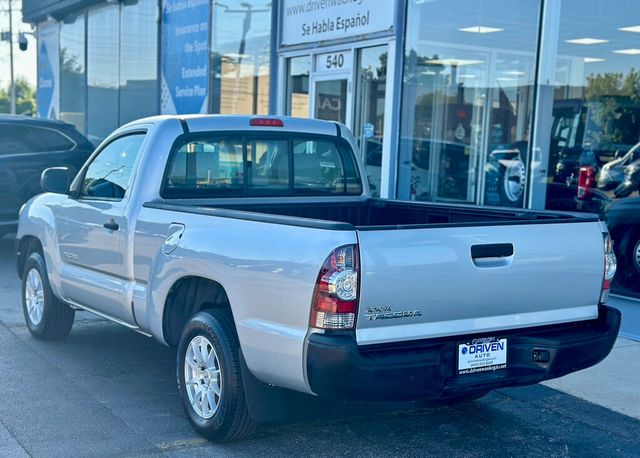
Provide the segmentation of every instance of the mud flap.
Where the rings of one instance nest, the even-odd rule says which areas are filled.
[[[251,416],[254,420],[261,422],[269,422],[283,419],[287,415],[288,409],[288,403],[290,399],[288,390],[266,384],[257,379],[251,372],[248,367],[241,350],[240,352],[241,372],[248,409]]]

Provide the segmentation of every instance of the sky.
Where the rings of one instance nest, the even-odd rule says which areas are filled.
[[[20,51],[17,42],[17,32],[31,32],[31,25],[22,22],[21,0],[13,0],[14,53],[14,71],[16,79],[22,77],[28,80],[31,84],[35,86],[37,78],[36,50],[37,49],[35,37],[27,35],[29,43],[27,51]],[[0,42],[0,88],[8,88],[10,81],[10,48],[8,42]],[[0,31],[8,31],[9,27],[9,21],[8,8],[10,0],[0,0]]]

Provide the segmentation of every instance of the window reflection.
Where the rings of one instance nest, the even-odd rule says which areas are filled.
[[[245,2],[236,2],[228,0],[220,1],[215,0],[212,15],[212,58],[211,62],[212,74],[212,112],[224,114],[267,114],[269,110],[269,87],[271,20],[271,1],[263,0],[256,0]]]
[[[309,95],[309,78],[311,63],[310,56],[306,56],[296,57],[288,59],[287,92],[286,103],[287,104],[285,113],[290,116],[307,118],[309,115],[310,104]]]
[[[603,0],[563,0],[559,7],[557,30],[552,30],[551,45],[557,52],[547,57],[551,62],[551,74],[545,76],[539,89],[541,106],[547,108],[538,118],[540,168],[533,183],[532,202],[534,206],[562,210],[580,210],[600,213],[606,220],[613,238],[619,265],[613,287],[626,294],[640,294],[640,224],[635,215],[640,214],[634,200],[640,189],[640,58],[640,10],[636,0],[620,0],[614,4]]]
[[[524,206],[526,168],[529,152],[529,137],[533,99],[533,90],[539,9],[537,2],[487,0],[482,2],[463,0],[449,1],[440,0],[424,3],[409,2],[402,111],[398,195],[402,198],[511,206]]]
[[[85,132],[84,116],[85,112],[85,20],[84,13],[74,17],[67,17],[60,25],[60,119],[64,121],[75,125],[80,132]]]
[[[120,92],[119,123],[124,124],[130,121],[158,113],[159,96],[157,68],[158,64],[158,43],[157,0],[139,0],[132,4],[123,3],[121,9],[120,67]]]
[[[119,36],[119,4],[111,4],[90,9],[88,13],[87,74],[88,93],[87,98],[88,111],[87,118],[88,122],[87,133],[90,140],[97,143],[118,127],[118,95],[119,73],[119,54],[118,50]]]

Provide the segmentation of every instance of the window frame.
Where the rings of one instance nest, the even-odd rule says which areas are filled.
[[[114,202],[119,202],[125,200],[128,196],[129,189],[131,189],[132,180],[135,176],[147,133],[147,129],[136,129],[138,130],[128,131],[111,138],[92,154],[71,184],[71,188],[70,197],[80,201],[91,201]],[[103,197],[85,196],[81,194],[85,178],[89,168],[100,154],[108,147],[116,141],[126,137],[136,135],[143,135],[143,141],[135,161],[130,180],[129,186],[126,190],[122,198]]]
[[[166,163],[159,191],[160,197],[167,200],[196,199],[250,198],[269,197],[339,197],[350,196],[355,197],[362,196],[365,191],[360,170],[356,156],[349,143],[343,138],[330,135],[316,134],[309,134],[298,132],[284,132],[264,131],[260,132],[243,130],[229,132],[219,131],[195,132],[185,133],[177,137],[172,146]],[[231,189],[227,192],[209,193],[203,192],[190,194],[186,192],[178,196],[173,194],[166,186],[174,158],[180,148],[193,141],[222,139],[223,138],[233,138],[240,139],[242,143],[243,175],[243,185],[241,189]],[[320,141],[334,144],[345,175],[345,183],[343,192],[324,193],[320,192],[298,192],[301,190],[295,187],[295,179],[293,144],[294,140],[309,141]],[[247,145],[252,140],[267,140],[271,139],[285,141],[290,145],[289,166],[289,184],[286,189],[250,188]],[[358,180],[360,189],[357,193],[347,192],[348,183],[347,168],[345,162],[345,154],[351,157],[353,165],[354,177]]]

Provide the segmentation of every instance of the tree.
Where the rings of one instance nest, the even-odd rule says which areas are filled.
[[[640,122],[640,71],[632,69],[626,75],[620,72],[612,72],[587,76],[587,85],[585,91],[585,97],[589,105],[589,117],[595,128],[586,129],[585,142],[601,146],[605,145],[634,144],[638,141],[638,126]]]
[[[36,111],[35,89],[29,82],[22,78],[16,79],[16,113],[29,116],[35,116]],[[0,113],[10,113],[10,95],[8,89],[0,89]]]

